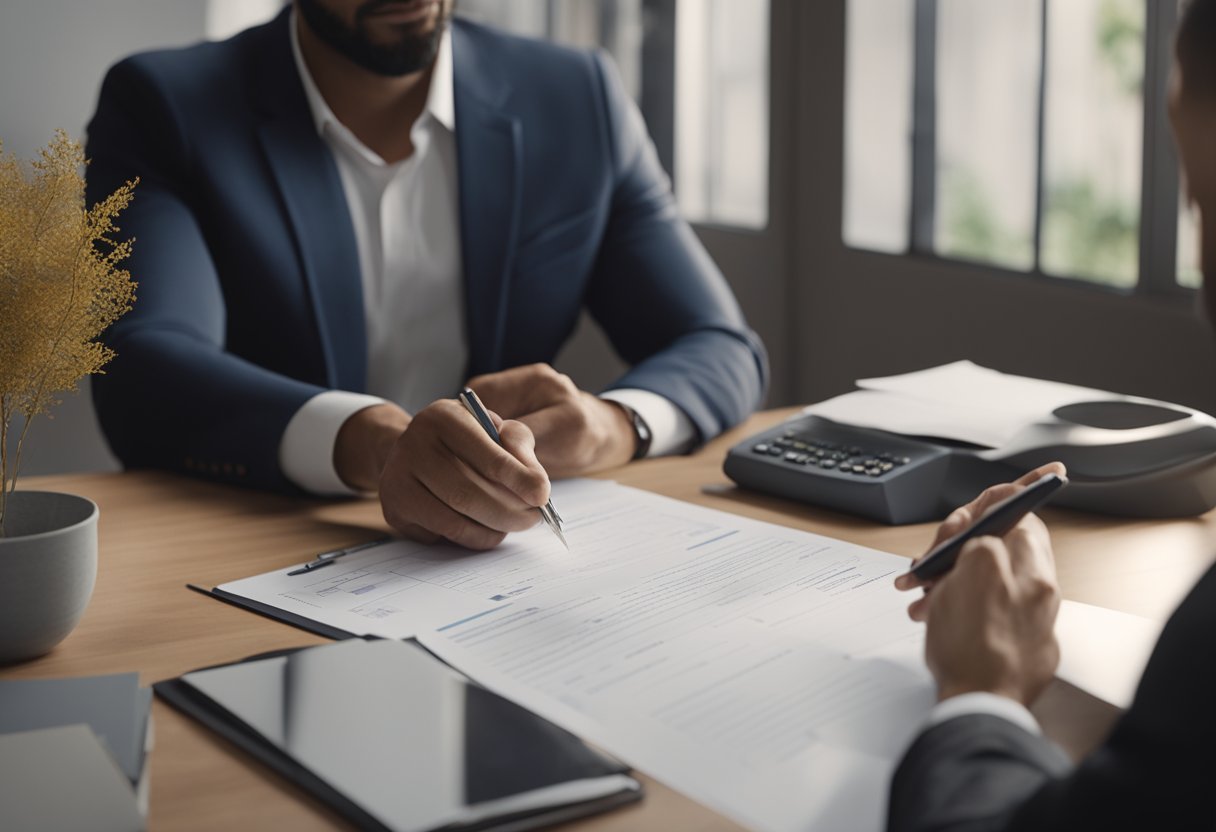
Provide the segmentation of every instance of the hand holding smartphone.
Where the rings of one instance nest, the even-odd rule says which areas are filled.
[[[923,557],[908,572],[922,582],[943,575],[953,567],[962,548],[970,539],[981,536],[1000,536],[1006,533],[1026,515],[1045,503],[1049,497],[1068,482],[1067,477],[1051,473],[1043,476],[1020,491],[993,506],[968,528],[941,543]]]

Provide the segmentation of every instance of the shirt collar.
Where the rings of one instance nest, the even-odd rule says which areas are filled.
[[[450,131],[455,131],[455,117],[452,50],[451,45],[451,28],[449,23],[442,34],[433,67],[424,114],[428,114]],[[296,17],[296,13],[293,8],[289,29],[292,52],[298,74],[302,82],[307,100],[317,131],[320,135],[327,124],[341,125],[317,87],[305,63],[300,46]]]

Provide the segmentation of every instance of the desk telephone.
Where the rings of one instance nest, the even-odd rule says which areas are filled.
[[[1044,463],[1057,460],[1067,465],[1070,484],[1053,499],[1054,504],[1112,515],[1165,518],[1198,515],[1216,506],[1216,418],[1187,407],[1130,397],[1058,406],[1048,417],[1025,427],[1002,447],[990,448],[932,438],[921,438],[843,424],[813,415],[801,415],[753,436],[728,451],[723,471],[740,486],[871,518],[892,525],[938,520],[992,484],[1008,481]]]

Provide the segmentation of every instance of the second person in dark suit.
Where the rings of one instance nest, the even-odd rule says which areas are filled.
[[[1049,533],[1032,514],[1002,538],[980,538],[969,543],[952,572],[935,582],[909,609],[914,619],[926,621],[926,660],[938,683],[939,705],[898,766],[891,788],[888,829],[894,832],[1068,832],[1085,830],[1214,830],[1216,818],[1211,789],[1216,779],[1216,566],[1210,568],[1168,620],[1140,682],[1132,704],[1116,723],[1109,737],[1076,766],[1044,736],[1027,708],[1051,680],[1060,656],[1052,628],[1059,603]],[[1180,25],[1171,95],[1171,115],[1191,197],[1200,213],[1205,297],[1209,318],[1216,319],[1216,0],[1192,0]],[[1016,484],[996,487],[949,517],[939,530],[939,540],[956,533],[993,503],[1038,475],[1038,470]],[[900,588],[912,589],[916,582],[901,577]]]

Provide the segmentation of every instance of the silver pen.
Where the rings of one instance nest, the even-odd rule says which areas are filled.
[[[497,444],[502,445],[501,438],[493,422],[489,417],[476,394],[471,388],[465,388],[458,396],[459,400],[474,417],[485,431]],[[538,508],[541,517],[558,538],[566,549],[570,549],[561,527],[564,521],[553,506],[550,499],[545,505]]]
[[[287,573],[288,577],[307,573],[332,564],[338,558],[384,544],[391,541],[392,537],[382,537],[374,540],[344,548],[320,553],[311,561]]]

